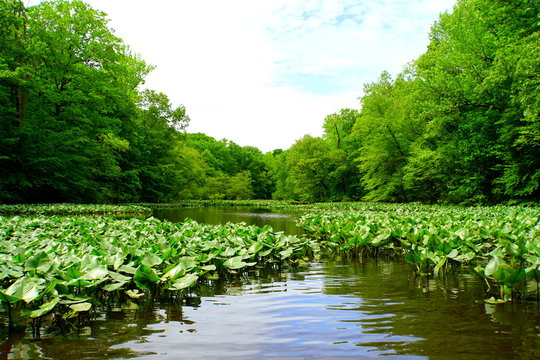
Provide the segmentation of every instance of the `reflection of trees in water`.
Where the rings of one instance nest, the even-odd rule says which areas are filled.
[[[274,231],[282,231],[287,234],[292,235],[298,235],[304,232],[296,226],[295,219],[302,212],[294,211],[283,211],[249,207],[196,207],[194,208],[186,208],[164,209],[155,210],[153,214],[156,218],[164,220],[164,219],[175,222],[182,222],[187,218],[192,219],[200,223],[213,224],[224,224],[228,222],[236,223],[243,222],[247,224],[262,227],[266,225],[270,225]]]
[[[456,273],[436,278],[424,276],[413,276],[408,265],[396,262],[367,260],[363,262],[345,265],[337,263],[326,263],[324,270],[325,276],[323,293],[328,294],[352,296],[357,299],[348,308],[335,308],[335,310],[362,312],[360,317],[352,321],[356,323],[360,331],[358,346],[373,347],[384,354],[413,355],[426,356],[432,359],[449,359],[540,358],[540,340],[537,329],[540,325],[540,317],[537,307],[533,310],[526,304],[506,304],[502,306],[490,306],[477,299],[483,299],[484,287],[474,276],[467,273]],[[361,341],[372,338],[371,334],[379,334],[380,341]],[[398,341],[404,337],[411,337],[411,341]]]

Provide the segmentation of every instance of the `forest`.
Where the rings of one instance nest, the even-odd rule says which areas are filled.
[[[184,106],[173,107],[167,94],[143,88],[145,77],[153,69],[108,28],[107,15],[80,1],[46,1],[26,8],[21,1],[0,0],[0,203],[113,203],[166,202],[188,199],[273,199],[308,202],[362,200],[366,201],[459,204],[535,203],[540,198],[540,2],[528,0],[458,0],[452,12],[442,14],[430,31],[428,49],[395,77],[384,71],[378,79],[364,86],[358,109],[345,109],[325,117],[322,137],[303,136],[289,148],[263,153],[255,147],[241,146],[225,139],[217,140],[202,133],[190,134],[185,131],[190,119]]]

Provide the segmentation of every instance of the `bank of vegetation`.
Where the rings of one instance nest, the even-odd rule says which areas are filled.
[[[55,204],[9,204],[11,205],[0,204],[0,215],[20,215],[24,216],[31,215],[114,215],[120,216],[125,215],[134,215],[149,216],[152,212],[151,208],[140,205],[131,205],[133,204],[123,205],[95,204],[79,204],[57,203]]]
[[[540,6],[536,0],[459,0],[452,11],[441,15],[429,33],[430,43],[424,54],[410,63],[396,77],[384,72],[376,81],[365,85],[360,109],[345,109],[324,118],[324,134],[320,137],[304,136],[288,149],[264,153],[255,148],[184,131],[190,120],[184,106],[173,106],[165,94],[141,87],[152,68],[108,28],[106,15],[79,1],[44,1],[29,7],[17,0],[0,0],[0,178],[0,201],[6,203],[43,203],[58,202],[93,203],[162,202],[186,199],[277,199],[301,201],[332,201],[355,200],[460,204],[533,203],[540,199],[540,44],[538,16]]]

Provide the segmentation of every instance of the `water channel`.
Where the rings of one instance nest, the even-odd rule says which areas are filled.
[[[1,341],[0,359],[333,359],[540,359],[540,311],[537,303],[523,303],[492,305],[482,302],[484,290],[480,282],[466,271],[439,278],[414,277],[408,265],[397,261],[381,260],[354,261],[337,258],[282,272],[266,272],[252,271],[231,282],[218,281],[210,287],[198,287],[181,305],[159,304],[148,310],[105,313],[78,335],[61,336],[44,333],[40,339],[34,339],[28,332]],[[158,212],[154,216],[181,221],[185,215],[201,222],[241,221],[262,225],[275,220],[275,227],[281,231],[293,231],[295,214],[248,209],[183,209],[183,213],[171,211]]]

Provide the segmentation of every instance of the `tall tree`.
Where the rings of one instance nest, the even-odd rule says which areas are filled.
[[[515,66],[520,62],[509,54],[517,50],[516,44],[525,42],[534,49],[537,45],[532,34],[538,31],[537,18],[539,7],[538,2],[518,1],[461,0],[451,14],[444,14],[432,30],[429,50],[416,61],[416,75],[423,81],[425,97],[417,101],[426,115],[426,131],[424,145],[417,153],[423,155],[430,149],[434,155],[420,159],[412,159],[411,163],[425,163],[424,168],[437,169],[435,177],[443,181],[446,187],[439,196],[443,201],[456,202],[498,202],[510,196],[538,193],[538,178],[528,177],[538,164],[533,160],[538,153],[527,139],[523,145],[519,140],[529,126],[523,115],[527,113],[515,100],[523,92],[512,90],[517,85],[526,86],[517,74]],[[517,154],[525,155],[519,161]]]
[[[189,124],[189,119],[183,106],[173,107],[169,99],[165,94],[148,89],[141,92],[139,104],[137,137],[133,139],[132,150],[128,155],[126,167],[130,167],[136,172],[141,185],[140,200],[151,202],[159,202],[170,201],[176,197],[189,186],[188,180],[193,178],[192,171],[201,173],[199,168],[189,166],[197,163],[196,156],[188,151],[184,155],[185,147],[181,143],[181,131]]]
[[[410,120],[410,107],[414,84],[406,80],[402,76],[393,81],[389,73],[384,72],[377,82],[366,85],[364,89],[365,94],[362,100],[362,110],[355,127],[355,136],[362,141],[358,159],[362,178],[362,184],[367,192],[366,199],[377,201],[409,201],[410,197],[406,190],[404,182],[404,167],[407,163],[411,142],[416,138],[415,123]]]
[[[2,157],[19,183],[15,189],[9,178],[3,176],[0,184],[2,197],[9,201],[106,201],[112,192],[109,185],[122,177],[122,170],[119,166],[119,158],[129,147],[129,140],[125,138],[130,132],[130,126],[136,112],[137,87],[150,69],[144,62],[129,53],[125,45],[108,29],[105,15],[78,1],[43,2],[25,10],[16,10],[17,25],[11,27],[9,42],[22,49],[20,55],[4,52],[2,63],[7,64],[8,77],[2,77],[1,92],[11,94],[12,100],[6,112],[16,117],[16,121],[9,121],[3,130],[13,142],[10,152]],[[3,1],[3,5],[21,3]]]
[[[287,177],[288,187],[289,185],[294,199],[304,201],[314,201],[337,200],[340,196],[337,185],[345,168],[343,164],[345,160],[342,152],[334,151],[324,139],[317,137],[312,137],[307,135],[296,141],[294,145],[287,150],[286,161]]]
[[[360,183],[360,174],[356,160],[359,155],[360,139],[354,133],[354,127],[360,116],[358,110],[352,109],[343,109],[338,113],[329,115],[325,118],[323,126],[324,132],[324,138],[332,149],[336,156],[344,159],[340,173],[337,185],[335,199],[339,198],[345,200],[359,199],[363,194],[363,188]]]

